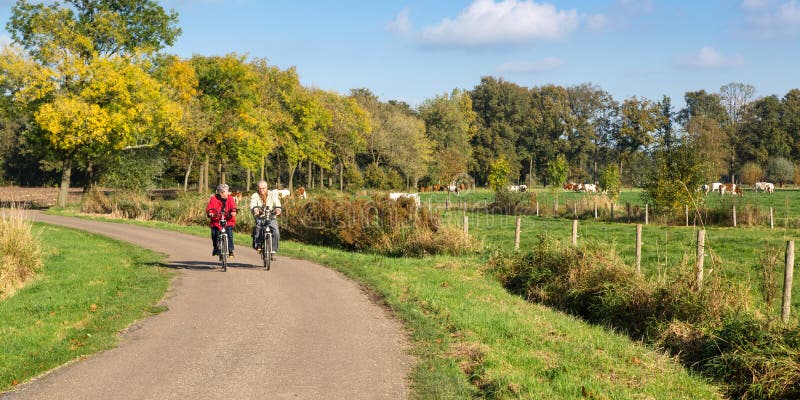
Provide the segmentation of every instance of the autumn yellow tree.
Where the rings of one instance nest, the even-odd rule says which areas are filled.
[[[81,163],[90,175],[95,162],[107,158],[113,153],[133,146],[150,145],[157,141],[159,133],[178,129],[181,109],[168,99],[160,84],[149,73],[149,55],[174,42],[180,31],[176,26],[177,17],[174,12],[167,12],[153,0],[70,0],[45,4],[33,4],[24,0],[18,0],[12,8],[12,16],[6,27],[18,48],[4,52],[0,65],[0,74],[19,78],[20,87],[15,88],[15,101],[23,104],[34,117],[26,134],[27,140],[38,145],[42,153],[61,164],[62,174],[58,205],[65,206],[73,163]]]

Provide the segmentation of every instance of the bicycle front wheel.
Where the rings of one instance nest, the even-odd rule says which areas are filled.
[[[271,267],[272,245],[272,238],[270,233],[264,234],[265,240],[263,247],[262,255],[263,265],[265,270],[269,271]]]
[[[219,253],[219,258],[223,272],[227,271],[228,246],[227,239],[227,235],[221,234],[219,237],[218,245]]]

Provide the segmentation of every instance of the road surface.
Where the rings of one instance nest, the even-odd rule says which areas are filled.
[[[162,303],[168,311],[133,324],[122,336],[118,347],[59,368],[1,395],[0,399],[403,399],[408,397],[407,376],[413,361],[408,354],[408,344],[402,325],[351,281],[339,273],[309,262],[278,256],[270,272],[258,267],[261,258],[252,249],[239,246],[227,272],[218,269],[218,262],[211,255],[211,239],[131,225],[91,221],[28,211],[35,220],[95,232],[167,254],[170,266],[181,269]]]

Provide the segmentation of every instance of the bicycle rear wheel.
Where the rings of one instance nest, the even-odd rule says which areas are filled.
[[[263,265],[265,270],[269,271],[271,267],[272,245],[272,240],[271,233],[264,233],[265,240],[264,244],[262,248],[262,255]]]
[[[222,267],[222,271],[225,272],[227,271],[228,245],[227,240],[227,234],[220,234],[218,242],[219,255],[219,259]]]

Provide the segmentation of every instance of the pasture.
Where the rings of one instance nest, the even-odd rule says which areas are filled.
[[[705,267],[707,276],[718,275],[750,288],[753,303],[764,309],[773,317],[779,317],[786,241],[800,237],[800,191],[783,189],[771,195],[747,191],[743,197],[721,197],[712,193],[705,200],[709,207],[725,207],[736,205],[740,209],[773,207],[775,215],[775,229],[770,229],[768,223],[748,225],[743,218],[736,228],[729,226],[706,226]],[[644,274],[653,278],[667,278],[682,268],[694,268],[697,226],[662,225],[651,215],[649,224],[643,226],[641,267]],[[482,206],[492,201],[494,193],[480,190],[452,197],[453,207],[442,215],[447,224],[462,226],[464,216],[468,217],[468,233],[483,240],[489,254],[496,250],[514,250],[516,217],[512,215],[491,214]],[[602,242],[612,246],[632,269],[635,264],[635,224],[645,222],[637,216],[633,216],[630,223],[594,220],[593,216],[584,214],[579,222],[578,242]],[[521,215],[520,249],[532,249],[542,234],[568,244],[572,234],[572,216],[556,218],[543,215]],[[580,193],[566,193],[562,191],[558,200],[568,208],[571,202],[580,202],[591,195]],[[643,209],[640,191],[629,190],[622,193],[620,202],[629,202]],[[423,194],[422,204],[440,207],[446,193]],[[800,312],[800,289],[795,283],[792,297],[792,316]],[[540,202],[552,201],[549,191],[536,190]]]

